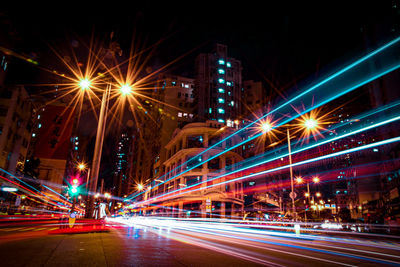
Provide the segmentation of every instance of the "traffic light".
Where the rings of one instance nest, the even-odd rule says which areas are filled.
[[[79,193],[79,184],[78,186],[79,180],[76,178],[75,177],[72,181],[72,184],[70,188],[70,192],[72,196],[78,195]]]

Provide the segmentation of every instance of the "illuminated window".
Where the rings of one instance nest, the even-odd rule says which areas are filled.
[[[222,119],[218,119],[218,122],[222,123],[226,122]]]
[[[218,98],[218,102],[221,103],[225,103],[225,100],[222,98]]]
[[[226,66],[230,68],[231,67],[231,63],[229,61],[228,63],[227,61]]]
[[[226,62],[222,59],[221,59],[217,62],[221,65],[224,65],[225,63]]]
[[[221,78],[219,78],[218,81],[220,84],[224,84],[225,82],[225,80]]]
[[[225,91],[223,88],[219,88],[218,91],[220,93],[224,93]]]
[[[223,69],[218,69],[218,73],[221,74],[225,74],[225,70]]]
[[[220,108],[218,108],[218,113],[223,114],[225,113],[224,109]]]
[[[232,82],[227,81],[226,83],[228,86],[232,86]]]
[[[209,108],[209,112],[211,115],[212,111],[212,108]]]
[[[178,117],[182,117],[182,112],[178,112]]]

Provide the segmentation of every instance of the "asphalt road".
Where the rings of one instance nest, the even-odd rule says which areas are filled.
[[[311,235],[283,235],[277,232],[254,229],[244,231],[233,227],[220,227],[208,224],[193,224],[187,223],[167,226],[148,223],[144,224],[113,225],[110,232],[102,233],[90,233],[49,235],[49,231],[57,227],[57,221],[51,222],[41,222],[21,224],[14,226],[0,227],[0,266],[157,266],[308,266],[386,266],[394,265],[400,266],[400,244],[393,240],[377,240],[366,238],[342,237],[328,236],[318,237]]]

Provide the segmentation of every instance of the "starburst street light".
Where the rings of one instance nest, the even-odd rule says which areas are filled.
[[[310,119],[306,119],[304,122],[304,127],[305,125],[306,129],[310,130],[314,130],[318,125],[318,121],[312,118],[308,118]]]
[[[303,178],[301,177],[297,177],[296,180],[297,183],[300,184],[303,182]]]
[[[268,132],[272,129],[272,125],[268,122],[264,122],[263,124],[262,122],[261,128],[263,133],[267,133]]]
[[[131,93],[132,93],[132,87],[130,85],[126,84],[124,85],[122,85],[119,90],[122,95],[125,96]]]
[[[141,184],[137,184],[137,189],[140,191],[144,189],[144,186]]]
[[[90,80],[86,79],[88,78],[84,78],[80,80],[78,84],[82,91],[83,89],[83,91],[89,89],[91,84]]]
[[[82,171],[86,168],[85,164],[81,163],[78,165],[78,169],[81,171]]]

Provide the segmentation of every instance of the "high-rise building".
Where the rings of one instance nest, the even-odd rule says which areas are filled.
[[[215,120],[221,123],[228,124],[228,121],[234,121],[241,115],[242,85],[242,68],[241,61],[228,56],[227,45],[217,44],[211,53],[203,53],[197,56],[195,63],[196,73],[196,77],[195,96],[197,100],[197,111],[198,121]]]
[[[158,177],[162,172],[164,174],[163,163],[166,159],[166,151],[165,147],[172,137],[175,130],[194,120],[194,89],[195,83],[194,79],[180,76],[170,75],[164,75],[159,78],[159,84],[155,87],[157,88],[154,93],[154,97],[159,101],[158,106],[158,111],[161,115],[160,122],[158,126],[160,132],[159,147],[160,145],[159,154],[155,157],[154,168],[154,178]]]
[[[40,159],[40,164],[38,168],[38,178],[53,184],[56,190],[61,191],[61,186],[62,186],[71,144],[71,137],[75,118],[74,111],[66,106],[66,104],[59,102],[55,102],[50,105],[42,106],[35,115],[36,125],[33,129],[31,136],[32,139],[30,148],[32,157]]]
[[[132,188],[133,183],[132,174],[135,155],[136,140],[134,132],[134,129],[130,127],[126,127],[126,128],[122,130],[117,139],[116,156],[113,163],[115,163],[113,177],[114,175],[113,184],[113,193],[115,196],[122,197],[126,196]]]
[[[30,130],[31,126],[30,121],[31,117],[32,107],[27,91],[21,86],[17,87],[5,88],[1,91],[0,100],[0,167],[14,174],[18,171],[23,171],[24,165],[27,155],[27,151],[30,140]]]

